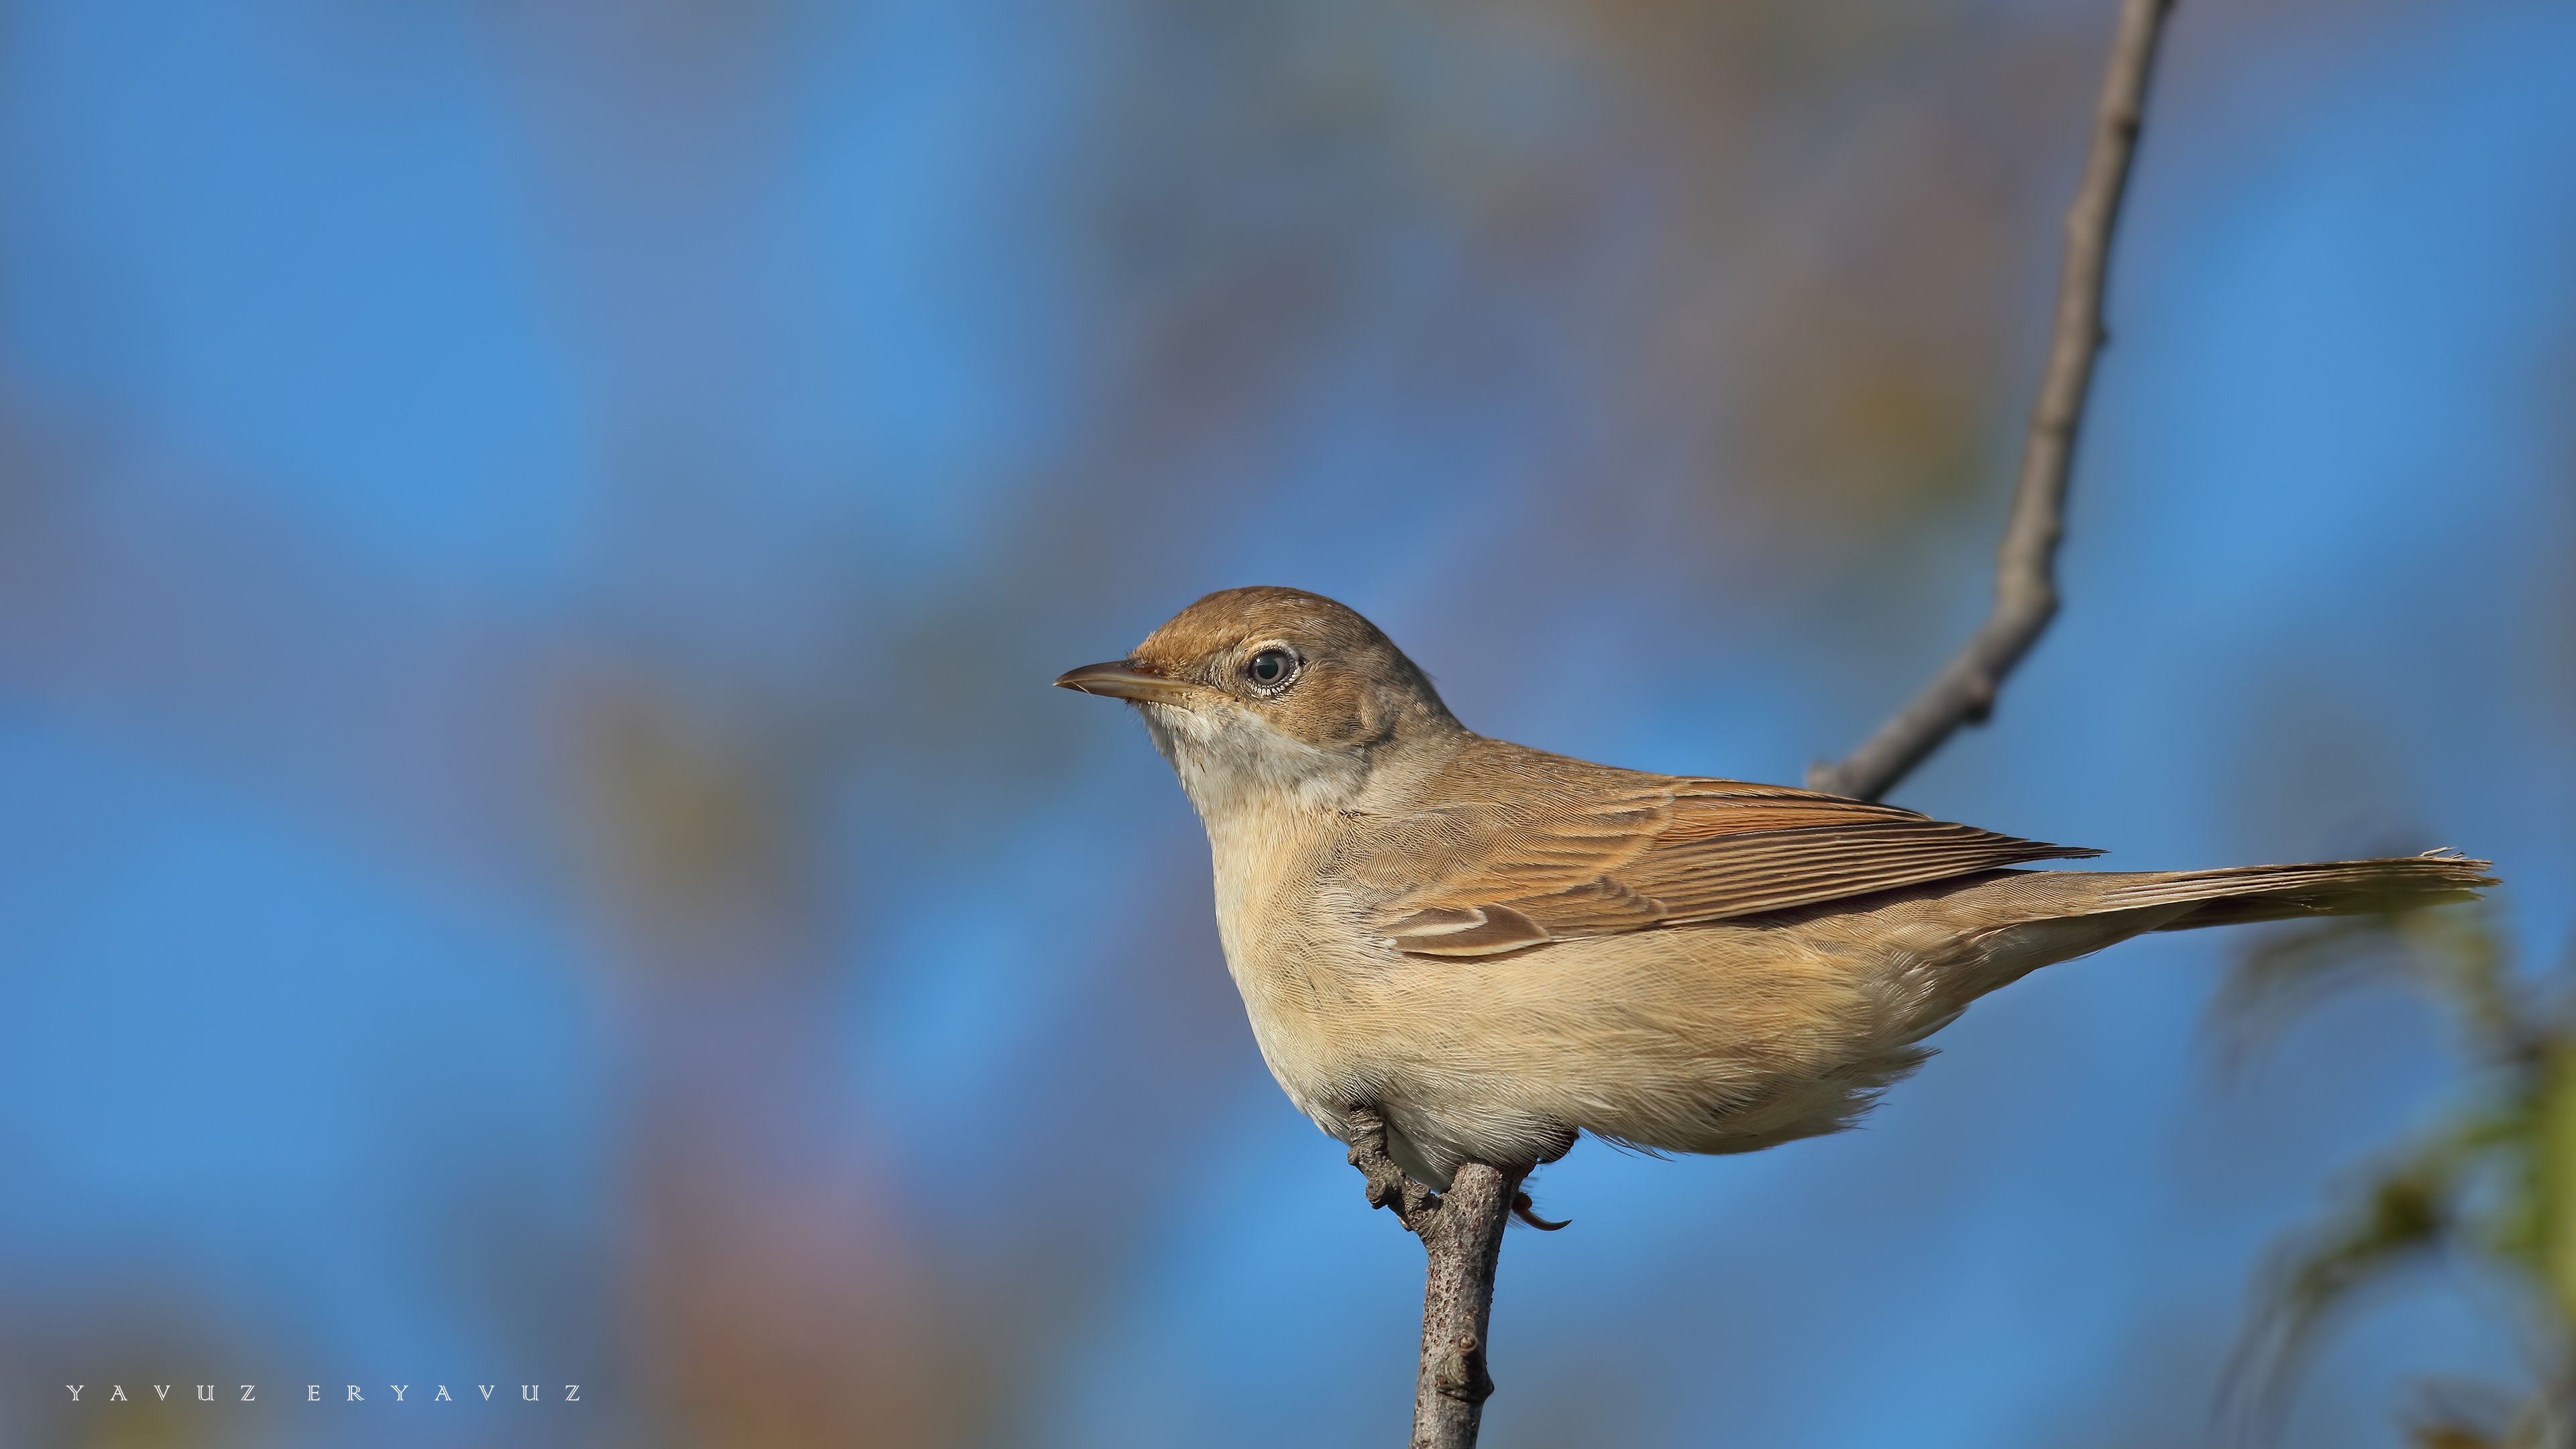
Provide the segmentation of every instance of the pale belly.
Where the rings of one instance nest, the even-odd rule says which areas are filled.
[[[1782,924],[1715,924],[1557,943],[1515,955],[1457,960],[1398,956],[1369,939],[1309,930],[1228,957],[1266,1062],[1296,1107],[1338,1138],[1353,1104],[1375,1105],[1389,1122],[1391,1155],[1420,1181],[1443,1187],[1459,1161],[1540,1162],[1562,1155],[1579,1131],[1675,1153],[1735,1153],[1842,1130],[1929,1053],[1917,1043],[1956,1016],[1968,1000],[2038,965],[2095,949],[2156,923],[2153,915],[2030,923],[1965,939],[1917,901]]]

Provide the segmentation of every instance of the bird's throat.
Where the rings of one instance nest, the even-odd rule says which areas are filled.
[[[1147,703],[1139,707],[1156,748],[1170,764],[1213,837],[1255,820],[1307,812],[1332,813],[1351,807],[1366,786],[1371,767],[1365,752],[1320,748],[1277,732],[1249,711],[1221,706],[1197,709]]]

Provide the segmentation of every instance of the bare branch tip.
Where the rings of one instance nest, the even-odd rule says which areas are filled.
[[[2113,236],[2143,128],[2152,66],[2174,0],[2126,0],[2102,86],[2085,173],[2065,220],[2066,248],[2047,367],[2025,445],[2012,513],[1997,560],[1997,600],[1986,624],[1941,673],[1840,764],[1810,768],[1809,787],[1871,799],[1881,798],[1962,725],[1990,719],[2002,684],[2056,612],[2055,548],[2062,534],[2067,491],[2096,358],[2111,338],[2104,314]],[[2007,626],[2021,638],[2000,658],[1985,653],[1990,639]],[[1972,668],[1984,676],[1964,692],[1956,689],[1956,677]]]

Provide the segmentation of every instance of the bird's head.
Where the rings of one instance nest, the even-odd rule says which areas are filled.
[[[1208,594],[1155,631],[1128,658],[1076,669],[1053,681],[1060,687],[1130,700],[1138,706],[1158,749],[1169,759],[1203,813],[1246,793],[1286,792],[1309,803],[1325,804],[1356,791],[1386,747],[1464,737],[1464,731],[1442,703],[1428,677],[1360,614],[1329,598],[1285,587],[1245,587]]]

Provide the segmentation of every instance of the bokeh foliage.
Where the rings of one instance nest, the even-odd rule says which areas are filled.
[[[2231,1375],[2229,1413],[2246,1433],[2272,1437],[2300,1374],[2327,1334],[2408,1275],[2437,1266],[2503,1290],[2490,1303],[2522,1329],[2536,1383],[2518,1405],[2508,1391],[2428,1383],[2409,1414],[2414,1441],[2431,1449],[2559,1449],[2576,1433],[2568,1411],[2576,1393],[2576,959],[2546,971],[2518,971],[2492,911],[2435,909],[2386,918],[2353,917],[2288,931],[2241,955],[2213,1006],[2213,1017],[2238,1055],[2294,1015],[2339,992],[2394,980],[2444,1017],[2458,1054],[2458,1077],[2433,1116],[2377,1162],[2340,1182],[2321,1221],[2279,1244],[2259,1290]]]

